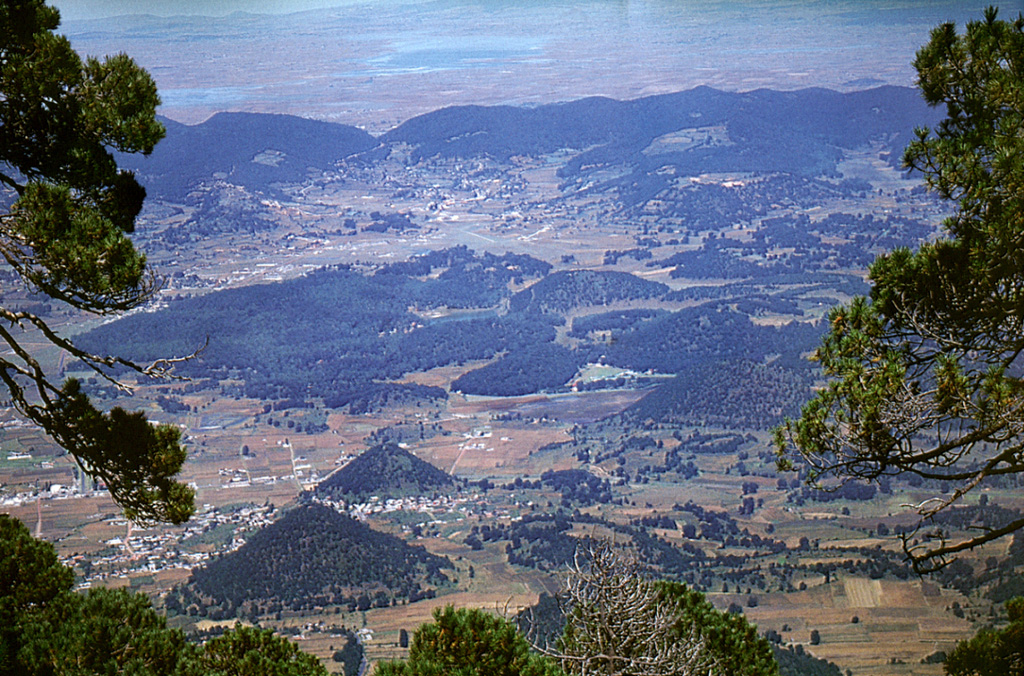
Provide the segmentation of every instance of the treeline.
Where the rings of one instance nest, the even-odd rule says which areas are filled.
[[[588,337],[591,332],[601,331],[621,332],[635,329],[642,322],[669,314],[668,311],[640,308],[582,316],[573,319],[569,335],[573,337],[583,339]]]
[[[662,422],[679,422],[737,429],[771,429],[786,417],[798,414],[801,405],[809,398],[814,375],[805,368],[789,368],[773,363],[766,364],[739,359],[690,364],[679,370],[673,379],[661,384],[620,415],[624,420],[636,423],[647,421]]]
[[[586,362],[602,362],[639,371],[651,370],[662,373],[677,373],[689,366],[711,361],[744,359],[759,362],[771,355],[787,355],[794,365],[801,364],[800,353],[815,347],[820,338],[821,329],[806,323],[793,322],[779,327],[757,325],[747,316],[724,305],[710,306],[704,305],[653,317],[619,330],[612,330],[611,340],[583,347]]]
[[[627,273],[611,271],[574,270],[554,272],[511,298],[510,309],[517,312],[535,311],[563,313],[578,307],[607,305],[616,302],[654,299],[664,296],[669,290],[666,285],[643,279]]]
[[[451,389],[462,393],[496,396],[518,396],[562,387],[578,372],[580,356],[566,348],[552,343],[543,343],[529,346],[503,356],[491,364],[468,372],[452,382]]]
[[[407,311],[428,298],[427,306],[446,303],[445,293],[458,288],[457,304],[471,304],[469,294],[479,293],[472,305],[487,308],[495,301],[486,286],[479,287],[464,280],[420,280],[405,276],[402,284],[395,284],[395,274],[385,272],[368,276],[343,267],[316,271],[304,277],[280,283],[237,288],[181,300],[158,312],[134,314],[83,335],[79,343],[87,350],[124,355],[144,362],[166,355],[187,355],[212,338],[199,357],[179,366],[180,372],[196,379],[241,379],[243,395],[270,401],[292,399],[303,401],[318,400],[331,407],[347,406],[359,412],[390,402],[443,397],[439,389],[409,384],[387,383],[407,373],[483,359],[551,342],[560,318],[532,313],[500,316],[488,309],[468,318],[454,316],[425,321]],[[492,259],[487,270],[477,270],[475,261],[461,257],[458,268],[472,275],[487,274],[501,281],[526,272],[508,269],[520,265],[531,271],[545,267],[517,259]]]

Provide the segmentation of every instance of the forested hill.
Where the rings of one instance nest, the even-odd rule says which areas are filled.
[[[286,607],[296,610],[339,606],[365,610],[372,606],[388,606],[395,600],[412,602],[433,595],[433,588],[449,581],[441,569],[452,568],[449,560],[430,554],[423,547],[409,545],[396,536],[379,532],[348,516],[321,505],[307,505],[288,511],[279,520],[257,532],[239,549],[194,570],[187,584],[169,594],[167,605],[172,611],[187,611],[192,603],[201,608],[219,608],[233,615],[258,613],[272,614]]]
[[[733,94],[702,86],[688,91],[624,101],[596,97],[532,108],[501,106],[456,106],[415,117],[377,138],[355,127],[283,115],[220,112],[201,124],[189,126],[166,120],[167,135],[150,157],[120,157],[125,167],[135,171],[155,199],[180,200],[203,182],[225,180],[257,192],[272,192],[276,184],[301,183],[313,172],[330,171],[347,158],[372,163],[386,157],[388,149],[398,144],[412,146],[411,159],[485,156],[504,161],[515,155],[537,156],[565,149],[581,151],[560,173],[568,181],[608,164],[627,163],[646,173],[645,164],[671,164],[688,174],[728,171],[778,171],[809,177],[833,173],[842,151],[876,143],[895,165],[917,126],[936,123],[942,113],[926,106],[916,89],[889,86],[849,93],[818,89],[783,92],[764,90]]]
[[[355,127],[306,119],[287,115],[244,113],[217,113],[201,124],[189,126],[162,118],[168,133],[149,157],[126,155],[119,159],[126,168],[136,171],[147,188],[159,199],[181,200],[200,182],[218,178],[256,190],[266,191],[275,183],[302,183],[312,171],[322,172],[332,169],[336,162],[380,145],[373,136]]]
[[[420,459],[393,443],[387,443],[370,448],[320,483],[316,489],[316,494],[321,497],[353,503],[362,502],[371,496],[386,498],[413,496],[430,496],[454,486],[456,480],[447,473]]]
[[[510,308],[515,311],[526,311],[531,310],[564,312],[580,306],[600,306],[622,301],[648,300],[661,297],[669,292],[669,288],[663,284],[646,280],[624,272],[608,271],[577,270],[573,271],[562,271],[551,274],[511,298]]]
[[[180,365],[178,372],[221,389],[225,395],[243,394],[290,407],[322,406],[360,412],[376,410],[390,402],[437,399],[448,396],[442,388],[397,382],[404,374],[479,360],[494,360],[457,378],[450,387],[466,393],[505,396],[567,390],[579,367],[592,361],[633,370],[672,374],[699,363],[738,358],[759,361],[783,354],[773,368],[807,370],[798,357],[816,344],[820,329],[804,321],[777,326],[760,325],[728,305],[714,301],[672,312],[598,314],[573,320],[573,346],[556,343],[557,329],[567,323],[566,313],[576,307],[658,300],[668,287],[620,272],[548,272],[550,267],[528,257],[499,257],[458,249],[430,254],[423,263],[415,259],[366,274],[351,268],[324,269],[287,282],[243,287],[176,301],[158,312],[134,314],[79,336],[79,344],[95,353],[112,353],[146,362],[167,354],[188,354],[211,335],[210,343],[198,358]],[[522,295],[512,296],[514,280],[536,282]],[[444,261],[444,273],[423,279],[419,276]],[[414,307],[439,309],[429,317],[410,312]],[[501,300],[513,307],[503,313]]]
[[[702,163],[707,171],[744,169],[743,164],[758,163],[757,169],[801,171],[800,167],[820,168],[809,156],[833,156],[836,148],[853,148],[878,140],[898,154],[911,138],[914,127],[937,118],[915,89],[888,86],[846,94],[818,88],[787,92],[760,90],[743,93],[722,92],[708,87],[628,101],[592,98],[531,108],[463,106],[448,108],[413,118],[380,138],[385,143],[403,142],[415,146],[417,156],[464,157],[486,155],[503,160],[515,155],[539,155],[565,148],[580,149],[597,147],[579,158],[577,166],[639,152],[661,136],[684,129],[706,129],[725,125],[728,143],[698,145],[684,149],[694,163]]]

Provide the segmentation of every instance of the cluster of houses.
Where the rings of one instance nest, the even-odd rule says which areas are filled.
[[[125,527],[125,536],[108,539],[103,543],[108,546],[98,554],[72,556],[65,560],[66,564],[74,566],[80,574],[80,587],[86,588],[113,578],[127,578],[134,574],[164,572],[173,569],[189,570],[216,555],[233,551],[243,545],[246,534],[270,524],[274,519],[275,507],[271,504],[237,506],[227,509],[206,505],[183,527],[159,527],[143,529],[120,517],[107,520],[111,525]],[[204,536],[213,530],[224,526],[231,527],[230,542],[226,545],[219,542],[213,545]]]

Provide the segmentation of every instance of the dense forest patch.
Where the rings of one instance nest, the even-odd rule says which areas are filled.
[[[254,615],[274,614],[284,609],[301,610],[339,606],[353,610],[419,600],[434,595],[433,587],[449,581],[441,569],[452,568],[449,560],[430,554],[421,547],[411,546],[395,536],[379,532],[348,516],[321,505],[306,505],[288,511],[277,521],[254,534],[242,547],[193,570],[188,582],[172,591],[166,602],[168,610],[191,614],[213,612],[228,618],[244,612]]]

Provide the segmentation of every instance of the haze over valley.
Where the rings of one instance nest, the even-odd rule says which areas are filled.
[[[341,651],[351,639],[371,662],[406,655],[398,640],[446,604],[518,611],[553,593],[579,539],[599,535],[632,544],[653,571],[706,593],[716,608],[742,613],[770,636],[785,674],[942,674],[939,655],[970,636],[1020,589],[1024,537],[984,547],[930,578],[912,574],[894,533],[913,530],[918,518],[907,507],[939,494],[941,484],[897,478],[822,494],[805,486],[801,472],[777,473],[770,432],[825,382],[809,356],[821,340],[829,307],[870,291],[865,270],[877,254],[935,239],[951,209],[900,164],[915,127],[936,125],[945,111],[927,107],[914,85],[912,56],[938,22],[979,18],[983,5],[963,2],[397,2],[257,6],[229,1],[197,9],[154,1],[134,4],[57,2],[74,48],[89,55],[125,51],[153,74],[160,88],[166,136],[150,157],[123,157],[148,193],[134,238],[164,282],[153,304],[116,321],[84,318],[6,283],[5,296],[48,317],[88,350],[144,361],[201,351],[176,369],[182,380],[134,381],[131,395],[105,384],[53,348],[44,357],[65,375],[81,377],[101,405],[146,409],[151,418],[181,426],[190,455],[183,476],[197,487],[200,512],[184,527],[133,528],[57,447],[5,409],[0,412],[0,503],[52,543],[85,585],[127,586],[151,595],[176,625],[205,633],[243,618],[291,634],[335,672],[353,664]],[[1003,523],[1024,508],[1018,484],[1010,479],[945,517],[951,532]]]

